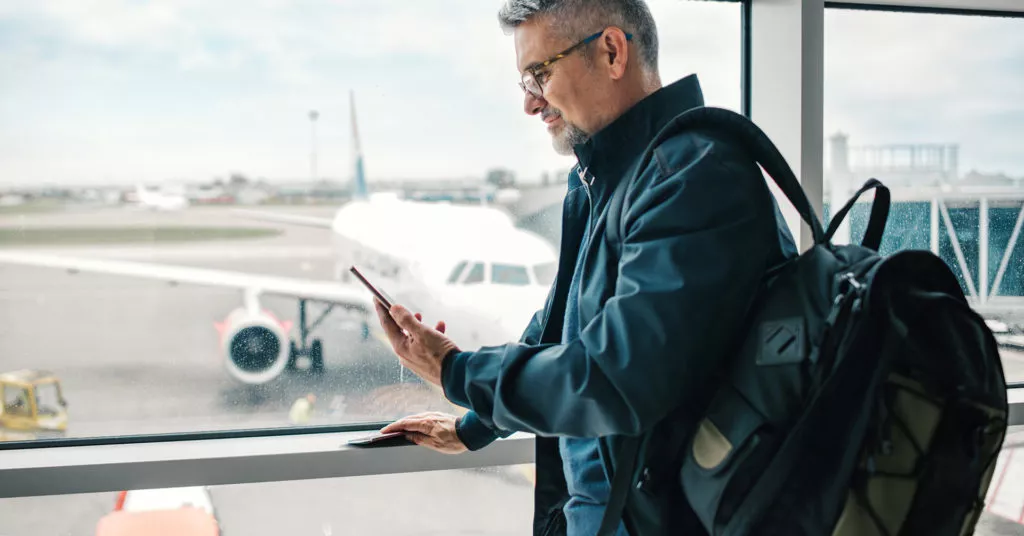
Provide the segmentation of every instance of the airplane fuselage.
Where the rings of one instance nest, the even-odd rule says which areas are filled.
[[[361,285],[347,270],[353,265],[398,302],[415,312],[423,313],[425,322],[446,321],[451,339],[464,348],[501,344],[518,340],[534,313],[544,305],[550,282],[537,276],[549,272],[556,259],[553,248],[536,235],[514,227],[506,214],[496,208],[458,206],[383,198],[356,200],[338,209],[332,231],[337,258],[336,275],[344,284]]]

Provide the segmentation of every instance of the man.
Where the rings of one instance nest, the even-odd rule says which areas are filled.
[[[674,116],[704,103],[695,75],[662,88],[657,68],[658,41],[654,22],[644,0],[508,0],[498,16],[504,28],[513,32],[526,112],[545,122],[556,151],[579,158],[564,202],[559,272],[548,298],[518,343],[464,352],[445,336],[443,322],[432,329],[402,306],[377,307],[382,324],[402,362],[422,378],[442,387],[449,401],[471,410],[461,418],[436,414],[419,415],[396,422],[383,431],[404,430],[414,442],[449,453],[480,448],[515,430],[537,434],[534,534],[595,535],[609,496],[609,483],[624,437],[647,436],[642,479],[633,490],[618,534],[703,534],[689,509],[675,477],[685,441],[700,418],[722,364],[767,269],[795,252],[793,241],[757,166],[723,143],[697,133],[680,134],[664,141],[627,189],[621,216],[621,252],[605,238],[609,202],[618,182],[631,180],[645,147]]]

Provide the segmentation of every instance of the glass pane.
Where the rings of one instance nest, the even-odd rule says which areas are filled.
[[[423,313],[425,323],[444,320],[452,340],[467,349],[515,341],[545,300],[556,264],[564,183],[575,158],[555,154],[545,125],[524,113],[513,40],[498,28],[495,3],[466,0],[419,3],[402,0],[288,3],[116,2],[80,9],[59,0],[9,3],[0,13],[0,373],[26,368],[51,370],[55,383],[37,393],[40,405],[60,415],[20,420],[32,435],[46,421],[67,437],[121,435],[376,422],[422,411],[457,411],[439,393],[402,368],[384,343],[368,292],[348,272],[353,265],[396,301]],[[661,81],[666,85],[697,72],[708,104],[740,109],[741,5],[656,0],[649,2],[659,28]],[[539,285],[516,286],[514,296],[487,296],[490,285],[447,285],[454,266],[467,259],[482,263],[468,279],[484,283],[488,264],[517,266],[511,282],[534,270]]]
[[[979,522],[975,534],[979,536],[1010,536],[1024,533],[1024,426],[1016,426],[1009,429],[991,481],[986,499],[986,509]]]
[[[29,403],[29,396],[28,391],[22,388],[9,386],[4,386],[4,414],[12,416],[31,416],[31,407]]]
[[[529,285],[530,281],[529,274],[525,266],[518,266],[496,264],[492,266],[492,282],[496,284],[507,285],[524,286]]]
[[[472,284],[483,283],[485,279],[484,274],[484,265],[481,263],[476,263],[471,268],[463,281],[463,284]]]
[[[57,385],[53,383],[42,383],[36,389],[36,403],[37,409],[40,415],[56,415],[61,411],[63,406]]]
[[[1017,140],[1024,138],[1024,103],[1016,90],[1024,85],[1024,19],[832,9],[826,11],[825,105],[825,210],[843,205],[867,178],[878,178],[892,190],[892,205],[881,249],[883,255],[906,249],[931,250],[947,263],[976,310],[987,319],[999,341],[1008,382],[1024,382],[1024,211],[1024,158]],[[838,244],[860,239],[867,226],[872,195],[868,194],[855,206],[837,236]]]
[[[64,536],[112,536],[124,534],[150,534],[156,524],[165,529],[175,523],[206,527],[227,535],[270,536],[307,534],[317,536],[368,535],[391,536],[453,534],[508,536],[531,533],[533,502],[530,466],[506,466],[469,470],[457,470],[261,484],[182,488],[11,499],[0,499],[0,534]],[[116,532],[131,525],[135,532]],[[180,534],[207,534],[189,531]]]
[[[453,284],[458,281],[458,279],[461,274],[467,263],[466,261],[461,261],[454,267],[446,283]]]

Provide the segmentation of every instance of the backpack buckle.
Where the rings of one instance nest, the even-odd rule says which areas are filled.
[[[860,283],[856,278],[855,274],[851,272],[848,272],[842,275],[842,280],[854,290],[859,291],[863,288],[863,284]],[[844,289],[844,293],[846,292]]]

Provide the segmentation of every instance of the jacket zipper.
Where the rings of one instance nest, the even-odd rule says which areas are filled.
[[[581,244],[581,248],[585,247],[589,249],[590,243],[592,242],[594,233],[593,210],[593,202],[591,188],[594,180],[594,176],[588,182],[586,175],[588,168],[581,168],[577,165],[577,172],[587,197],[588,203],[587,226],[589,230],[587,240],[585,244]]]

